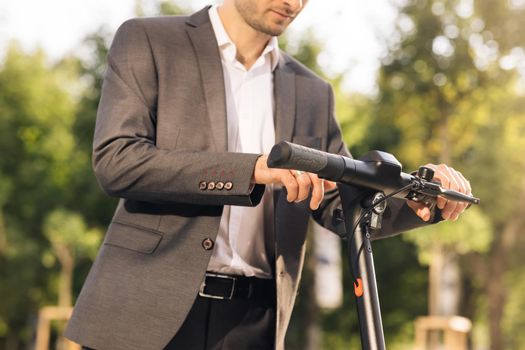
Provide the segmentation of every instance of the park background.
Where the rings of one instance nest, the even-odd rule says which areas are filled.
[[[331,17],[305,24],[281,38],[281,47],[331,82],[336,91],[337,115],[346,142],[355,157],[375,148],[393,153],[408,171],[428,162],[450,164],[471,180],[475,195],[483,200],[480,206],[469,209],[457,223],[445,223],[374,243],[374,255],[388,349],[410,349],[414,340],[414,321],[419,315],[461,315],[473,321],[470,343],[472,349],[525,349],[525,256],[525,100],[525,0],[396,0],[383,4],[390,12],[391,24],[373,21],[376,58],[362,61],[351,55],[372,47],[365,31],[338,32],[346,21],[343,10]],[[117,201],[103,195],[93,175],[90,163],[91,142],[107,52],[116,28],[94,25],[75,48],[58,56],[48,54],[45,48],[28,47],[19,41],[0,37],[0,240],[0,350],[32,349],[39,310],[46,305],[72,306],[101,242]],[[349,275],[343,262],[343,298],[341,307],[326,309],[317,305],[314,290],[316,254],[311,253],[287,340],[287,349],[358,349],[359,339]],[[203,6],[199,1],[135,1],[131,16],[190,13]],[[310,1],[303,15],[316,18],[315,10],[307,15],[308,7],[345,7],[350,1]],[[54,324],[54,335],[59,334],[63,324]],[[362,83],[358,74],[367,74],[369,82]],[[26,23],[32,32],[45,29]],[[356,72],[359,65],[365,66],[364,73]],[[49,15],[45,21],[60,20]],[[83,12],[81,6],[70,11]],[[0,22],[7,20],[0,13]]]

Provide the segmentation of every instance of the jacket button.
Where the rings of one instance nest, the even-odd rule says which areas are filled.
[[[209,182],[207,188],[209,190],[214,190],[215,188],[215,182]]]
[[[209,250],[213,249],[214,245],[214,241],[210,238],[207,238],[202,241],[202,246],[205,250]]]
[[[222,182],[217,182],[215,186],[216,189],[218,190],[222,190],[224,187],[224,183]]]
[[[199,189],[202,190],[206,190],[207,186],[207,185],[206,181],[201,181],[199,184]]]
[[[224,184],[224,189],[229,190],[231,190],[233,187],[233,183],[229,181]]]

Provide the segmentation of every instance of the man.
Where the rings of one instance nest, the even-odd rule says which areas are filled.
[[[322,224],[329,227],[331,209],[338,204],[335,185],[311,174],[266,167],[266,155],[274,143],[286,140],[349,157],[333,115],[333,95],[329,85],[278,49],[276,39],[302,10],[304,2],[300,0],[225,0],[223,5],[206,8],[189,17],[169,17],[128,21],[118,30],[108,56],[108,64],[96,124],[93,159],[95,174],[105,192],[121,199],[98,256],[85,282],[65,335],[88,348],[101,350],[140,349],[282,349],[302,269],[307,221],[310,213]],[[388,236],[420,225],[440,215],[421,205],[394,199],[389,203],[388,221],[378,236]],[[459,173],[441,164],[436,177],[447,187],[470,194],[468,183]],[[456,220],[465,205],[439,200],[442,218]]]

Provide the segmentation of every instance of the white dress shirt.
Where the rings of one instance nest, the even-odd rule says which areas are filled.
[[[268,154],[275,141],[275,136],[273,116],[274,107],[273,86],[273,72],[279,59],[279,51],[276,37],[272,37],[260,56],[248,70],[236,58],[236,47],[229,37],[218,14],[218,6],[214,5],[209,10],[210,19],[219,46],[225,83],[228,133],[228,152]],[[271,278],[272,270],[266,254],[265,237],[273,228],[273,201],[272,186],[266,186],[266,190],[260,203],[255,207],[225,206],[223,212],[215,247],[208,267],[209,271],[230,274]]]

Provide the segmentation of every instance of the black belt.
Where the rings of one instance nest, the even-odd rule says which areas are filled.
[[[275,279],[263,279],[254,277],[238,276],[234,276],[207,272],[199,290],[199,295],[202,297],[225,300],[240,299],[271,298],[275,293]]]

